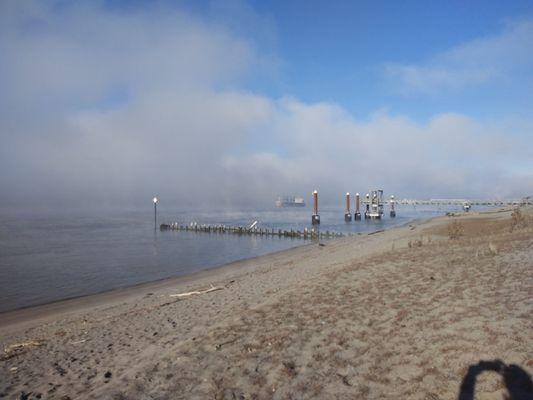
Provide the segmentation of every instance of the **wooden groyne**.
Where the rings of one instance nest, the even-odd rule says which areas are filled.
[[[323,231],[314,228],[312,229],[296,230],[294,229],[286,230],[270,228],[262,228],[254,227],[252,228],[240,226],[214,225],[206,224],[198,224],[194,223],[187,225],[181,225],[177,223],[173,223],[169,224],[160,224],[160,231],[165,231],[169,230],[174,231],[179,231],[205,233],[230,234],[256,236],[263,236],[282,237],[300,239],[304,239],[333,238],[346,236],[346,234],[330,231],[329,230]]]

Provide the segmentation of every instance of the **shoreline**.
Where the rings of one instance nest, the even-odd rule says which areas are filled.
[[[2,326],[2,322],[4,315],[38,307],[50,306],[50,308],[59,303],[68,302],[93,296],[99,296],[109,294],[116,292],[124,292],[142,285],[149,285],[168,280],[193,276],[199,272],[215,270],[222,267],[236,263],[274,254],[295,248],[312,244],[312,240],[308,240],[300,244],[288,249],[275,251],[261,255],[239,259],[221,264],[217,264],[203,268],[194,272],[190,272],[171,274],[166,277],[158,278],[154,280],[144,280],[137,283],[127,283],[102,289],[88,290],[83,294],[84,290],[78,290],[79,294],[71,294],[66,297],[60,298],[53,296],[48,296],[52,299],[37,299],[27,304],[18,305],[14,304],[12,308],[0,310],[0,326]],[[440,215],[421,217],[412,217],[408,220],[398,224],[394,224],[383,229],[385,231],[392,229],[396,229],[411,224],[431,220],[445,215]],[[374,231],[368,232],[356,232],[351,235],[355,236],[362,236],[375,233],[382,230],[376,226]],[[330,240],[333,238],[324,238],[323,240]],[[283,238],[283,240],[293,240],[288,238]]]
[[[122,302],[137,296],[141,293],[157,290],[165,289],[172,286],[190,284],[205,280],[220,278],[220,275],[228,273],[238,273],[258,262],[268,262],[271,258],[281,256],[289,256],[298,249],[313,245],[313,242],[295,247],[258,256],[234,261],[187,274],[159,279],[154,281],[145,282],[86,295],[75,296],[55,301],[18,308],[11,310],[0,312],[0,328],[5,328],[11,325],[21,324],[37,317],[41,320],[65,313],[76,312],[85,309]]]
[[[530,383],[533,370],[533,304],[528,300],[533,286],[533,208],[522,208],[523,216],[511,216],[511,210],[496,210],[430,218],[375,233],[335,239],[244,260],[180,277],[12,312],[0,316],[0,395],[7,398],[77,398],[100,399],[176,398],[303,398],[363,398],[442,399],[456,398],[467,372],[484,360],[501,360],[506,365],[514,365]],[[500,375],[487,373],[477,379],[476,398],[502,398],[507,389]],[[177,296],[196,291],[198,295]],[[206,291],[213,284],[218,290]]]
[[[267,262],[270,256],[287,255],[302,247],[312,246],[317,243],[309,242],[291,248],[249,258],[245,258],[220,265],[211,267],[194,272],[160,279],[112,289],[94,293],[70,297],[53,301],[30,305],[0,312],[0,328],[15,324],[23,323],[38,316],[40,320],[62,313],[75,312],[85,308],[120,302],[128,299],[142,291],[158,290],[173,285],[179,285],[187,283],[192,283],[197,280],[211,278],[215,279],[219,273],[223,273],[227,269],[235,269],[234,273],[240,268],[250,268],[257,262]],[[414,219],[401,224],[392,226],[383,230],[379,230],[366,233],[357,233],[351,237],[362,237],[392,230],[404,228],[412,225],[425,223],[445,216],[434,216],[432,217]],[[328,241],[339,240],[339,237],[329,239],[321,239]]]

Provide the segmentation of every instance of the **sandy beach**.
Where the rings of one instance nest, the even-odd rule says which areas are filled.
[[[0,314],[0,399],[313,399],[505,399],[532,399],[531,375],[533,368],[533,211],[522,207],[520,215],[506,209],[437,218],[373,234],[347,237],[305,246],[191,275],[96,295]],[[178,297],[174,295],[193,291],[201,293]]]

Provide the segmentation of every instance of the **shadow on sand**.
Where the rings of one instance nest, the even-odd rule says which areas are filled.
[[[464,377],[459,390],[458,400],[474,400],[475,387],[477,376],[486,371],[492,371],[501,375],[503,379],[506,388],[509,394],[508,400],[533,400],[533,383],[528,373],[518,366],[513,364],[507,365],[500,360],[492,361],[481,361],[477,364],[470,366],[467,373]]]

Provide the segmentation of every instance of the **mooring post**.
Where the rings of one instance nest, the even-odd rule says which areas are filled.
[[[366,203],[365,219],[367,219],[369,218],[370,202],[370,195],[367,193],[365,197]]]
[[[360,197],[359,193],[356,193],[355,198],[355,205],[354,220],[361,220],[360,207]]]
[[[394,195],[391,195],[390,202],[391,207],[390,216],[392,218],[396,217],[395,204],[395,200]]]
[[[320,217],[318,214],[318,191],[314,189],[313,194],[314,212],[312,216],[312,225],[319,225],[320,223]]]
[[[351,222],[352,220],[352,216],[350,210],[350,194],[348,191],[346,194],[346,203],[345,220],[347,222]]]

